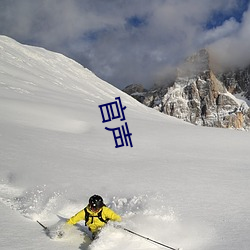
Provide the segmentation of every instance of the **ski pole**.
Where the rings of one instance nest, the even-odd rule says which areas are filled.
[[[42,223],[37,220],[37,223],[43,227],[45,229],[43,230],[48,230],[48,228],[42,224]]]
[[[166,245],[157,241],[156,241],[144,236],[130,230],[125,228],[121,228],[124,230],[130,233],[145,239],[152,242],[167,248],[173,250],[181,250],[178,248],[174,248]]]

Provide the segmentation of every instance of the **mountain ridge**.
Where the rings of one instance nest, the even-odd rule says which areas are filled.
[[[161,112],[181,119],[188,122],[198,125],[213,127],[231,128],[248,130],[250,126],[250,110],[247,103],[250,96],[250,67],[241,70],[237,69],[229,71],[218,72],[213,67],[208,49],[202,49],[185,60],[176,70],[176,77],[171,85],[167,85],[155,86],[149,90],[142,90],[142,86],[138,85],[131,85],[122,90],[129,94],[139,101],[147,106],[154,108]]]

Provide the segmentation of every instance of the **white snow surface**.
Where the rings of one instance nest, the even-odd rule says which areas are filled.
[[[58,215],[65,218],[72,216],[86,205],[90,196],[94,194],[102,195],[106,204],[123,217],[122,226],[142,235],[172,247],[187,250],[250,250],[250,161],[249,150],[250,136],[248,132],[194,126],[163,114],[142,105],[126,94],[100,79],[87,69],[62,55],[39,48],[22,45],[7,37],[0,35],[0,204],[1,220],[0,249],[41,249],[138,250],[165,249],[160,246],[108,224],[102,231],[98,239],[91,243],[84,233],[86,229],[83,222],[66,230],[64,238],[49,238],[35,220],[40,221],[53,230],[57,224],[63,225],[64,221],[59,219]],[[99,105],[112,102],[120,96],[123,106],[127,107],[124,112],[131,135],[133,147],[127,146],[116,148],[112,133],[104,128],[122,126],[125,122],[118,119],[103,124]]]

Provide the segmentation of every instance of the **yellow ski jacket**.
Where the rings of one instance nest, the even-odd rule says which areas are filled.
[[[95,233],[107,223],[103,222],[109,220],[121,222],[121,217],[112,210],[109,208],[105,206],[103,206],[99,211],[95,212],[91,211],[88,207],[85,208],[89,214],[89,216],[88,221],[85,221],[86,224],[92,233]],[[80,221],[81,220],[85,220],[85,210],[83,209],[73,216],[67,221],[67,224],[69,224],[73,225]],[[104,221],[100,220],[98,217],[98,213],[99,215],[101,210],[101,218],[104,220]]]

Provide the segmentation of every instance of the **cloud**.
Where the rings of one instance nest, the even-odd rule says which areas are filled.
[[[233,34],[237,33],[240,27],[240,25],[233,17],[225,21],[222,25],[212,29],[204,31],[204,32],[200,39],[200,43],[203,44],[210,44],[214,42],[218,41]]]
[[[250,45],[249,41],[250,39],[250,9],[243,14],[242,22],[237,24],[239,26],[235,29],[234,29],[229,33],[220,39],[215,40],[214,42],[210,44],[210,50],[213,54],[215,58],[218,63],[223,65],[226,67],[244,67],[250,64],[250,55],[249,57]],[[228,24],[224,24],[220,29],[227,29],[226,26]]]
[[[249,39],[248,11],[241,22],[233,16],[234,12],[240,8],[239,1],[235,0],[199,0],[182,0],[178,1],[172,0],[132,0],[128,1],[120,0],[74,0],[70,1],[64,0],[51,0],[37,1],[29,0],[15,1],[1,0],[0,5],[0,33],[10,36],[19,41],[44,47],[48,49],[60,52],[78,61],[102,78],[121,88],[131,83],[142,83],[147,86],[152,85],[155,81],[163,81],[169,71],[184,58],[199,49],[211,45],[218,54],[224,46],[230,48],[242,43],[243,48],[248,48],[243,39]],[[226,20],[219,24],[213,18],[220,15]],[[213,29],[208,29],[206,24],[214,22]]]

